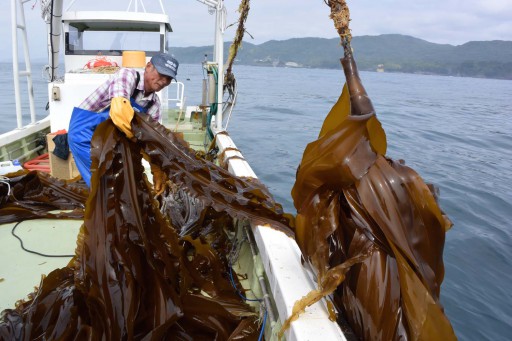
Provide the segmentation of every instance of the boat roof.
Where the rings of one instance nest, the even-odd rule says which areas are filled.
[[[92,31],[139,31],[156,32],[160,31],[160,25],[164,24],[169,32],[173,32],[170,24],[168,15],[161,13],[132,12],[124,11],[71,11],[63,14],[62,21],[83,31],[87,30]]]

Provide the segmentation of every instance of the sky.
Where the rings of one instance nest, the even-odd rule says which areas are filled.
[[[351,17],[350,27],[354,36],[387,34],[392,33],[408,35],[436,43],[459,45],[469,41],[496,40],[512,40],[512,0],[348,0]],[[329,17],[329,9],[323,0],[253,0],[246,26],[247,32],[254,36],[252,40],[247,34],[244,39],[249,42],[259,44],[271,40],[282,40],[299,37],[314,37],[333,38],[338,36]],[[169,17],[174,31],[171,36],[170,45],[178,47],[211,45],[213,40],[214,15],[209,15],[207,6],[196,0],[162,0],[164,8]],[[46,26],[40,15],[40,0],[28,0],[25,5],[25,14],[31,59],[40,59],[46,57]],[[0,42],[9,48],[0,56],[0,61],[10,61],[12,57],[12,49],[10,1],[3,8],[0,18]],[[101,4],[108,4],[106,10],[126,10],[129,0],[77,0],[70,10],[86,10],[99,9]],[[227,24],[234,23],[238,18],[237,8],[240,0],[225,0],[227,11]],[[148,11],[160,11],[159,0],[145,0],[144,5]],[[235,25],[226,31],[225,40],[230,41],[234,35]]]

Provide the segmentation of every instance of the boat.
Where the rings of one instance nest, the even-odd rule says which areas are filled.
[[[16,116],[18,127],[0,136],[0,160],[3,174],[20,169],[22,164],[31,170],[44,170],[67,181],[77,175],[71,156],[67,161],[57,159],[48,148],[54,133],[68,128],[72,109],[94,89],[111,75],[112,69],[131,62],[123,51],[143,51],[145,55],[142,65],[135,65],[138,70],[156,53],[172,51],[168,44],[172,30],[168,15],[163,10],[164,6],[160,0],[161,13],[148,13],[143,10],[144,4],[136,0],[126,11],[73,11],[74,1],[64,10],[64,0],[42,1],[42,12],[48,28],[48,91],[49,115],[38,122],[35,118],[32,90],[28,99],[32,121],[23,125],[19,81],[25,76],[30,88],[32,72],[28,52],[26,26],[24,15],[24,0],[12,0],[13,36],[13,65],[16,100]],[[259,339],[275,340],[285,321],[291,315],[295,302],[316,288],[314,273],[303,266],[301,252],[297,244],[286,231],[260,224],[245,225],[240,223],[234,236],[242,241],[233,268],[254,310],[262,318]],[[236,101],[236,88],[231,88],[227,101],[223,91],[224,79],[225,67],[223,60],[225,9],[224,0],[200,0],[216,16],[213,60],[205,61],[201,66],[208,77],[203,80],[203,97],[201,103],[185,106],[186,90],[183,81],[173,82],[167,90],[159,93],[163,107],[162,124],[182,137],[194,151],[206,154],[214,150],[217,164],[221,164],[236,177],[258,179],[226,130]],[[82,220],[35,219],[0,225],[0,247],[3,256],[11,260],[3,263],[0,275],[0,310],[14,307],[17,301],[26,297],[41,280],[41,275],[47,275],[55,269],[65,267],[73,257]],[[320,335],[327,340],[345,340],[346,336],[338,324],[334,323],[325,298],[312,306],[284,332],[285,340],[312,340]],[[153,46],[116,46],[115,39],[122,34],[130,36],[143,35]],[[20,40],[23,44],[26,70],[19,70],[17,48]],[[59,52],[64,49],[63,61],[59,61]],[[112,42],[97,37],[114,37]],[[61,255],[64,257],[47,257],[43,255]],[[4,177],[2,185],[10,186]],[[22,242],[23,250],[14,235]],[[210,114],[216,109],[214,120]],[[209,148],[213,141],[215,148]],[[25,249],[39,254],[28,253]]]
[[[241,0],[239,26],[225,67],[223,62],[224,0],[198,0],[216,14],[213,61],[204,60],[203,96],[200,104],[185,106],[185,84],[176,81],[172,90],[159,94],[165,110],[159,123],[137,112],[130,123],[135,139],[126,138],[109,119],[99,125],[91,141],[92,176],[90,189],[76,174],[72,160],[54,159],[58,133],[68,128],[71,109],[120,66],[142,68],[154,53],[169,52],[168,37],[172,30],[167,14],[139,12],[137,0],[133,11],[63,11],[63,0],[41,2],[48,27],[49,116],[24,127],[18,114],[19,128],[0,136],[1,161],[9,173],[0,180],[0,241],[4,259],[0,283],[2,289],[0,338],[167,339],[291,340],[404,339],[456,339],[438,298],[444,273],[442,258],[445,234],[452,224],[437,204],[436,191],[401,160],[386,158],[387,138],[360,78],[350,44],[349,13],[345,0],[326,1],[343,47],[342,65],[346,80],[343,91],[326,118],[317,140],[307,145],[291,192],[297,212],[296,217],[286,214],[257,177],[226,130],[238,95],[231,62],[241,41],[249,0]],[[142,159],[141,150],[169,176],[169,189],[161,195],[153,189],[149,164]],[[118,47],[119,33],[140,33],[157,35],[143,40],[157,44],[152,46]],[[64,78],[57,77],[60,36],[64,43]],[[17,70],[17,52],[13,52],[15,89],[20,76],[31,76],[30,65],[23,71]],[[12,0],[13,18],[18,18],[16,8],[22,8],[22,0]],[[13,24],[14,32],[25,27],[23,22]],[[113,44],[104,40],[109,33],[115,37]],[[44,273],[38,289],[30,290]],[[46,162],[52,175],[43,174]],[[20,241],[20,248],[11,235]]]

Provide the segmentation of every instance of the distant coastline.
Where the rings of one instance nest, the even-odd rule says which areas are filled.
[[[410,36],[395,34],[387,34],[375,36],[353,36],[352,45],[359,70],[366,71],[391,72],[484,78],[512,80],[512,41],[495,40],[491,41],[472,41],[461,45],[437,44]],[[273,40],[257,45],[244,41],[235,61],[236,64],[259,66],[340,69],[339,60],[343,53],[338,38],[327,39],[323,38],[293,38],[281,41]],[[171,47],[171,51],[180,62],[194,64],[202,62],[205,54],[211,56],[213,52],[212,46],[202,46],[198,47]],[[226,59],[230,43],[226,41],[224,50]],[[45,62],[39,58],[31,60],[35,62]],[[5,60],[1,62],[10,62],[10,60]]]
[[[456,46],[445,44],[437,44],[409,36],[393,34],[374,36],[357,36],[353,38],[352,45],[359,70],[367,71],[393,72],[484,78],[504,79],[512,80],[512,41],[475,41]],[[255,45],[245,41],[237,56],[236,63],[245,65],[339,69],[340,65],[339,59],[343,54],[338,38],[327,39],[323,38],[295,38],[281,41],[272,40],[262,44]],[[176,47],[171,50],[180,61],[187,63],[200,63],[203,59],[205,54],[211,55],[213,47],[207,46],[201,47]],[[227,52],[230,43],[225,43]]]

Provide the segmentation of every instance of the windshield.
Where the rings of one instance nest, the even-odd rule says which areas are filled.
[[[71,55],[75,54],[84,55],[88,54],[121,55],[122,51],[131,50],[139,50],[149,52],[149,54],[167,50],[167,42],[165,40],[164,35],[157,32],[125,31],[80,31],[76,27],[70,26],[69,30],[66,34],[66,54]]]

